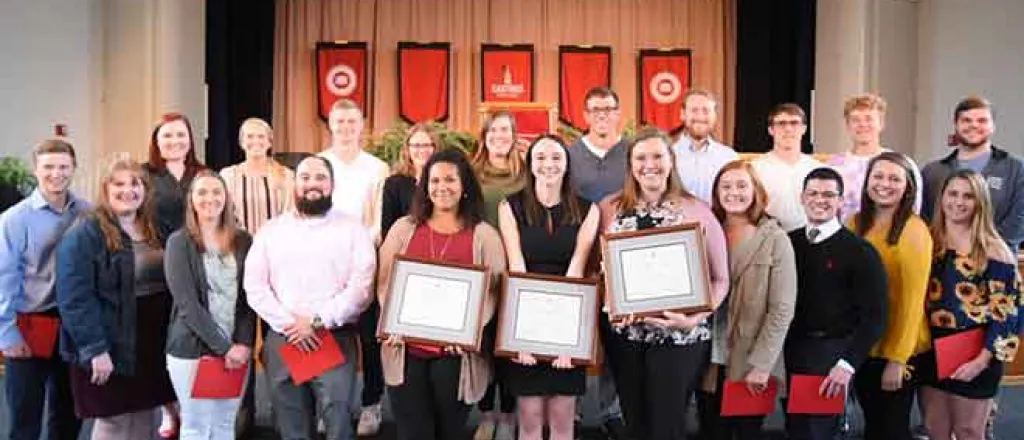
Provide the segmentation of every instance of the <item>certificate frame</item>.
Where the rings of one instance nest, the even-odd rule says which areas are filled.
[[[399,335],[406,342],[459,347],[474,352],[480,350],[483,327],[482,317],[486,296],[490,287],[491,275],[489,268],[482,265],[455,263],[396,254],[388,289],[389,294],[383,303],[376,337],[383,339],[390,335]],[[420,280],[435,281],[457,286],[465,285],[465,305],[460,312],[451,314],[461,316],[461,322],[445,322],[450,325],[444,327],[434,326],[401,319],[406,306],[416,301],[407,301],[406,288],[412,276]]]
[[[521,351],[530,353],[540,361],[549,362],[564,354],[570,357],[574,366],[591,366],[597,363],[599,346],[598,341],[598,319],[601,303],[598,293],[598,278],[571,278],[551,275],[517,272],[512,271],[504,277],[497,324],[497,337],[495,345],[495,354],[500,357],[515,358]],[[563,300],[576,300],[579,326],[574,343],[569,344],[518,337],[517,326],[519,322],[520,300],[525,292],[534,297],[547,297]]]
[[[601,238],[601,247],[604,260],[604,279],[608,297],[609,316],[614,319],[630,315],[638,317],[657,316],[663,311],[686,313],[708,312],[712,310],[708,258],[700,222],[689,222],[680,225],[604,234]],[[667,260],[684,262],[683,268],[689,287],[686,291],[644,299],[630,299],[627,290],[627,278],[635,280],[667,279],[663,277],[644,276],[643,272],[637,273],[637,267],[625,267],[626,253],[655,249],[668,253],[672,256]],[[667,292],[675,287],[655,286]]]

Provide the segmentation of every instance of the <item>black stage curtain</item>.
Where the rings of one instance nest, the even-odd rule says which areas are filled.
[[[245,155],[238,145],[238,128],[242,121],[249,117],[259,117],[272,124],[273,55],[275,16],[275,0],[219,0],[206,2],[206,82],[208,86],[208,124],[209,136],[206,142],[205,163],[214,170],[242,161]]]
[[[816,0],[767,1],[761,0],[739,0],[737,4],[737,30],[736,119],[734,144],[739,152],[764,152],[771,149],[771,140],[767,130],[767,114],[774,105],[785,102],[795,102],[805,110],[810,119],[811,95],[814,83]],[[809,143],[810,135],[809,129],[802,149],[806,152],[812,152],[813,148]]]

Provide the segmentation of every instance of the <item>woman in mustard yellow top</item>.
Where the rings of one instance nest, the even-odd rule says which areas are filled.
[[[913,373],[920,354],[929,349],[929,335],[925,313],[925,306],[932,242],[926,223],[913,212],[918,184],[912,175],[913,165],[906,156],[895,152],[884,152],[869,163],[867,176],[862,191],[860,211],[850,220],[851,229],[871,243],[881,257],[888,279],[888,298],[884,333],[869,353],[869,357],[855,374],[854,388],[865,416],[865,438],[875,440],[909,440],[910,413],[917,381]]]

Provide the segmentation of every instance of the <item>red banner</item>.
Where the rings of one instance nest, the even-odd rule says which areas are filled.
[[[505,45],[483,44],[481,48],[481,98],[483,102],[532,102],[534,98],[534,78],[533,45],[529,44],[519,45]]]
[[[559,118],[565,123],[579,130],[584,130],[588,127],[583,117],[585,108],[584,98],[588,90],[594,87],[603,86],[608,87],[611,83],[611,47],[593,47],[559,46]]]
[[[691,53],[690,49],[674,49],[670,50],[652,49],[640,50],[638,61],[638,70],[639,120],[641,125],[650,125],[673,134],[683,128],[681,113],[684,95],[692,83]]]
[[[426,43],[398,42],[399,116],[408,123],[417,123],[431,120],[442,121],[448,118],[449,110],[449,69],[451,47],[450,43]]]
[[[328,42],[317,42],[315,49],[315,58],[317,74],[317,98],[320,117],[326,121],[331,107],[338,99],[348,99],[357,103],[365,114],[367,114],[368,65],[367,44],[363,42],[346,42],[342,43]]]

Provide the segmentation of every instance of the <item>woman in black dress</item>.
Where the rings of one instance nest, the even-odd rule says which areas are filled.
[[[568,149],[561,140],[551,135],[544,135],[533,142],[526,152],[526,185],[522,190],[511,195],[499,205],[499,224],[508,258],[510,272],[514,271],[573,277],[582,277],[599,226],[600,214],[596,207],[578,196],[571,183]],[[559,357],[550,364],[540,364],[531,353],[519,353],[508,371],[507,387],[518,398],[519,440],[541,439],[545,417],[550,427],[550,440],[572,439],[576,397],[585,393],[585,369],[574,366],[568,356]]]

